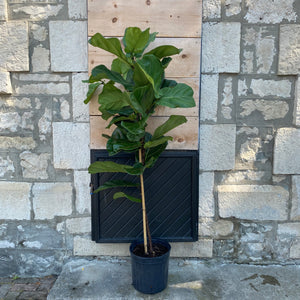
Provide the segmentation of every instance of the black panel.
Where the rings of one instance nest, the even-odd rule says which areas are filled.
[[[198,239],[198,151],[165,151],[161,156],[153,168],[146,170],[144,174],[146,202],[147,212],[150,225],[150,230],[153,237],[159,237],[172,242],[181,241],[194,241]],[[126,199],[121,199],[113,200],[113,194],[118,191],[123,191],[140,199],[140,191],[136,188],[117,188],[103,191],[92,196],[92,239],[97,242],[131,242],[138,237],[142,237],[142,215],[141,204],[132,202]],[[110,158],[105,150],[91,150],[91,156],[92,162],[96,161],[111,160],[115,162],[124,164],[133,162],[134,157],[128,154],[117,155]],[[116,173],[104,173],[92,175],[92,183],[94,189],[108,180],[117,179],[123,179],[139,181],[139,177]]]

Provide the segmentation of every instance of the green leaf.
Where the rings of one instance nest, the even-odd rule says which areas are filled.
[[[113,54],[114,54],[124,61],[124,62],[129,64],[129,62],[128,62],[125,54],[123,53],[119,39],[115,38],[107,38],[103,37],[100,33],[96,33],[89,41],[90,44],[94,46],[102,49]]]
[[[142,53],[147,46],[149,41],[150,36],[149,32],[149,28],[142,32],[140,28],[136,27],[130,27],[126,28],[123,40],[123,43],[125,47],[125,52],[132,55],[132,56],[136,56],[138,54],[142,54]]]
[[[172,108],[176,108],[178,107],[185,108],[193,107],[195,106],[195,102],[193,96],[193,91],[191,87],[185,84],[180,83],[173,87],[166,87],[161,89],[160,92],[160,99],[156,102],[158,105],[167,106]]]
[[[109,70],[105,65],[100,65],[93,68],[92,73],[89,80],[91,81],[89,82],[94,82],[99,81],[103,79],[108,79],[113,81],[119,83],[125,87],[125,88],[130,90],[132,87],[132,83],[131,83],[127,81],[118,73],[114,71]]]
[[[127,173],[131,175],[139,175],[143,173],[145,168],[145,166],[144,166],[140,163],[135,163],[134,166],[126,168]]]
[[[171,45],[162,45],[157,47],[145,54],[146,55],[152,54],[156,56],[157,58],[161,59],[161,58],[170,56],[178,54],[183,50],[181,49],[179,49]]]
[[[153,135],[152,140],[157,140],[155,139],[159,138],[169,131],[178,126],[186,122],[188,122],[187,121],[186,117],[178,115],[171,115],[167,121],[158,127],[156,129]]]
[[[125,74],[131,69],[130,65],[129,65],[123,61],[119,58],[115,58],[117,59],[114,59],[111,66],[111,70],[113,71],[124,75]]]
[[[89,166],[88,170],[90,174],[94,174],[98,173],[109,172],[115,173],[116,172],[127,173],[127,172],[125,168],[131,167],[130,166],[116,163],[111,161],[98,161],[93,163]]]
[[[149,168],[153,166],[159,157],[161,153],[165,150],[168,144],[168,142],[163,143],[165,144],[161,144],[155,147],[149,148],[146,150],[145,159],[145,167]]]
[[[111,180],[106,182],[95,190],[96,191],[93,191],[94,194],[99,192],[100,191],[112,188],[123,187],[136,187],[140,186],[140,184],[122,180]]]
[[[123,107],[129,106],[130,102],[129,96],[127,92],[123,92],[116,87],[111,83],[107,83],[109,84],[104,85],[102,93],[98,96],[98,101],[100,105],[99,110],[103,113],[107,112],[111,114],[112,113],[120,111]]]
[[[172,61],[172,58],[170,57],[166,57],[162,59],[162,65],[164,69],[166,69],[171,61]]]
[[[149,83],[148,85],[139,87],[136,88],[131,95],[130,99],[132,104],[138,112],[142,114],[143,117],[146,117],[146,114],[152,105],[155,99],[154,96],[154,92],[152,87]]]
[[[174,87],[178,84],[177,83],[175,80],[164,79],[162,83],[161,88],[170,87]]]
[[[124,198],[126,198],[131,201],[139,203],[141,202],[141,199],[139,199],[129,195],[122,192],[118,192],[114,194],[113,199]]]
[[[112,119],[109,124],[106,128],[108,129],[114,124],[120,122],[124,120],[133,120],[131,121],[135,120],[136,117],[133,115],[129,116],[117,116]]]
[[[141,145],[142,144],[138,141],[131,141],[127,139],[114,139],[112,138],[107,141],[107,149],[110,153],[112,155],[116,154],[121,151],[131,152],[137,150]]]
[[[142,59],[138,60],[137,63],[146,77],[153,87],[155,95],[158,99],[159,95],[159,91],[164,74],[164,70],[160,61],[156,56],[152,55],[145,55]]]
[[[145,149],[150,148],[152,148],[165,143],[168,141],[172,140],[174,139],[170,136],[164,136],[157,139],[153,140],[152,140],[148,142],[145,143],[144,147]]]
[[[89,84],[89,86],[86,99],[84,101],[85,104],[89,103],[89,102],[97,89],[101,83],[99,82],[95,82],[97,83],[93,83]]]

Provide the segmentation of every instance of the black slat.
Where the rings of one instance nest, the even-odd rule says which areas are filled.
[[[146,202],[150,229],[153,237],[160,237],[172,242],[181,241],[193,241],[198,240],[198,151],[165,151],[152,169],[147,169],[144,174]],[[95,242],[130,242],[134,240],[138,237],[142,237],[142,217],[141,204],[132,202],[126,199],[113,200],[113,194],[118,191],[122,191],[129,194],[140,198],[140,191],[136,188],[121,188],[117,189],[106,190],[92,196],[92,237]],[[124,154],[111,157],[108,156],[106,150],[91,150],[91,156],[92,162],[96,161],[111,160],[118,163],[129,164],[134,161],[134,157],[128,154]],[[96,174],[92,176],[92,182],[95,189],[107,180],[118,179],[132,180],[138,182],[139,180],[138,176],[131,176],[126,174],[108,173]]]

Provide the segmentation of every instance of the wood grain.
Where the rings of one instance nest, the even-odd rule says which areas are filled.
[[[172,130],[167,134],[173,137],[173,141],[169,142],[168,149],[189,150],[198,150],[198,130],[199,132],[198,117],[188,117],[186,123]],[[105,149],[107,139],[101,136],[102,134],[106,134],[110,135],[115,127],[112,126],[109,130],[105,128],[108,123],[99,116],[90,116],[91,132],[91,138],[90,149]],[[167,120],[167,117],[150,117],[148,124],[148,130],[150,133],[154,133],[155,128],[163,123]]]
[[[159,32],[159,36],[164,37],[200,37],[201,31],[201,24],[202,4],[202,0],[137,0],[133,1],[125,0],[88,0],[88,20],[89,36],[101,31],[102,35],[111,36],[122,36],[126,27],[132,26],[136,26],[142,29],[151,28],[151,32]]]

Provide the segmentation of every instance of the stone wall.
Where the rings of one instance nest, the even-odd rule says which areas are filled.
[[[86,1],[62,0],[21,0],[0,0],[0,222],[0,277],[12,274],[23,275],[45,275],[59,272],[64,261],[73,254],[73,235],[90,232],[90,213],[89,176],[87,169],[89,162],[89,120],[88,107],[82,103],[86,93],[86,85],[80,81],[87,78],[87,10]]]
[[[212,257],[238,262],[268,263],[273,262],[285,263],[300,259],[300,154],[299,89],[300,59],[300,2],[296,0],[281,1],[273,0],[203,0],[202,76],[200,142],[200,217],[199,232],[200,236],[213,239],[213,250]]]
[[[300,6],[298,0],[203,0],[203,21],[200,150],[199,241],[195,243],[177,243],[173,245],[172,256],[211,258],[236,262],[269,263],[299,262],[300,256],[300,117]],[[89,175],[86,170],[89,164],[89,124],[88,107],[82,104],[87,88],[80,82],[87,77],[87,9],[85,0],[0,0],[0,211],[0,277],[11,274],[40,276],[59,272],[63,263],[72,256],[114,255],[119,256],[128,255],[128,244],[95,244],[90,237],[90,214]]]

